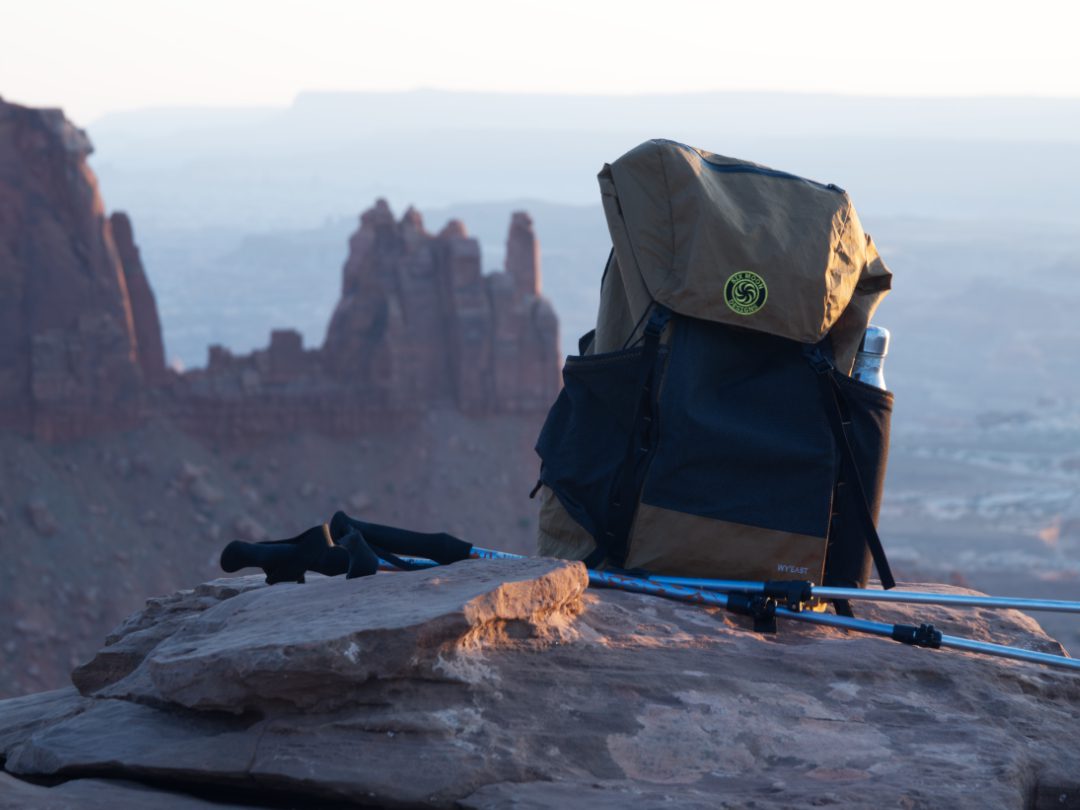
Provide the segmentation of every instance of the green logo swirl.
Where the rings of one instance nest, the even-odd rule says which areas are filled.
[[[764,279],[753,271],[739,271],[732,274],[728,279],[724,288],[724,298],[727,305],[732,311],[740,315],[751,315],[762,309],[766,302],[768,292]]]

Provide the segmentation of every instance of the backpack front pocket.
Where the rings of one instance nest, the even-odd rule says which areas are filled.
[[[542,459],[541,481],[554,491],[569,514],[596,539],[605,524],[612,489],[622,467],[635,432],[635,420],[649,360],[645,349],[640,347],[610,353],[567,358],[563,371],[564,387],[547,417],[535,448]]]

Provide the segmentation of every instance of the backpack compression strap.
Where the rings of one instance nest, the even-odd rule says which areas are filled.
[[[840,399],[843,395],[835,378],[836,369],[818,346],[806,346],[806,355],[817,374],[828,419],[841,452],[842,462],[847,468],[848,476],[855,489],[856,512],[883,588],[892,589],[896,584],[877,530],[866,493],[847,432],[844,427],[844,416]]]
[[[668,309],[654,302],[644,333],[643,351],[641,362],[640,394],[636,407],[625,457],[613,485],[605,522],[596,538],[597,548],[583,561],[588,568],[594,568],[608,559],[621,569],[625,562],[631,527],[636,510],[638,498],[655,442],[654,417],[658,394],[658,362],[661,336],[671,316]]]

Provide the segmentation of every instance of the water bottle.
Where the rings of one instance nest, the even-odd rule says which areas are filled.
[[[887,354],[890,340],[890,332],[881,326],[869,325],[865,332],[855,360],[851,376],[855,379],[886,391],[886,386],[883,371],[884,360]]]

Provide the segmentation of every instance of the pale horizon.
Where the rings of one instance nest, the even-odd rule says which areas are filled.
[[[797,90],[743,89],[718,88],[697,90],[641,92],[635,91],[619,92],[614,90],[598,92],[494,90],[482,88],[456,88],[419,85],[397,89],[348,89],[311,87],[298,90],[292,97],[281,102],[245,103],[214,102],[182,104],[154,104],[110,109],[84,123],[91,126],[96,122],[111,115],[163,111],[284,111],[294,106],[300,97],[324,95],[400,95],[432,93],[518,97],[559,98],[620,98],[675,97],[721,95],[824,97],[860,100],[932,101],[936,102],[994,100],[1005,101],[1080,101],[1080,95],[978,93],[943,95]],[[50,106],[46,105],[33,105],[19,99],[0,94],[5,101],[26,106]]]
[[[751,4],[686,3],[657,10],[656,4],[604,1],[588,3],[417,2],[404,7],[343,0],[214,3],[204,0],[169,7],[126,0],[104,0],[90,6],[70,0],[44,0],[29,4],[4,1],[0,42],[0,96],[15,103],[62,108],[78,124],[85,126],[109,113],[154,108],[282,108],[304,92],[392,92],[435,90],[513,94],[637,96],[718,92],[809,94],[893,98],[1014,98],[1080,99],[1079,6],[1050,0],[1025,4],[911,2],[900,7],[848,2],[821,5],[780,0]]]

